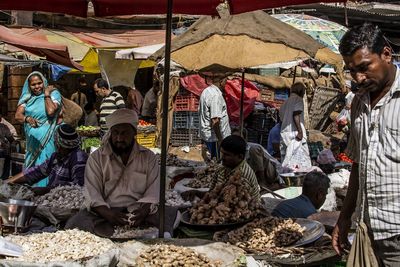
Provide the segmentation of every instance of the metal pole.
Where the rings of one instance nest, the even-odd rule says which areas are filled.
[[[165,38],[165,58],[164,79],[164,83],[162,95],[162,129],[161,152],[160,181],[159,211],[159,237],[162,238],[164,237],[165,216],[165,198],[166,176],[166,161],[168,149],[167,142],[168,121],[169,101],[169,90],[170,68],[171,44],[172,19],[173,5],[173,0],[168,0],[167,15],[166,40]]]
[[[242,73],[241,88],[240,106],[240,126],[239,131],[240,129],[240,134],[243,138],[243,132],[244,120],[243,107],[244,103],[244,99],[245,81],[245,69],[242,69]]]

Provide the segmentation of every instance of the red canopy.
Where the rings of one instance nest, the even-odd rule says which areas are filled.
[[[86,0],[0,0],[0,10],[16,10],[35,11],[39,11],[57,13],[63,13],[82,17],[86,17],[87,13],[87,7],[88,5]]]
[[[96,16],[107,16],[137,14],[166,14],[167,10],[167,0],[92,0],[94,7]],[[56,13],[61,13],[85,17],[87,14],[87,0],[0,0],[0,10],[17,10],[40,11]],[[307,0],[228,0],[232,14],[237,14],[257,10],[285,6],[307,4],[321,2],[344,2],[347,0],[327,0],[323,1]],[[216,8],[222,1],[220,0],[174,0],[173,7],[173,13],[178,14],[207,15],[217,15]]]

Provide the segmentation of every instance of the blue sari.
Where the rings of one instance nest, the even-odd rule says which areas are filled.
[[[32,72],[25,81],[20,99],[19,100],[18,105],[25,105],[25,116],[30,116],[38,121],[38,128],[31,127],[30,123],[24,123],[24,127],[27,144],[26,149],[25,162],[24,167],[27,168],[41,164],[51,156],[56,150],[54,139],[54,135],[57,124],[58,115],[61,108],[61,94],[55,89],[51,94],[51,99],[58,103],[59,108],[53,117],[48,116],[46,112],[44,93],[43,92],[39,95],[30,94],[29,79],[33,74],[40,76],[43,82],[43,91],[48,85],[47,79],[39,72]],[[48,183],[48,178],[45,178],[34,186],[45,187]]]

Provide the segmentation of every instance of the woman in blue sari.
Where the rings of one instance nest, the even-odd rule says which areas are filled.
[[[49,158],[55,152],[54,133],[56,128],[59,115],[61,108],[61,94],[52,86],[48,86],[48,82],[42,73],[35,71],[28,76],[24,84],[15,115],[15,119],[20,123],[24,123],[24,127],[27,144],[26,149],[25,162],[24,167],[26,168],[40,164]],[[47,186],[48,179],[44,179],[35,186]]]

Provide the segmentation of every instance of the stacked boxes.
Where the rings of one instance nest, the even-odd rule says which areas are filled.
[[[175,99],[174,105],[173,128],[170,140],[172,146],[193,146],[197,145],[201,143],[199,136],[199,115],[198,113],[199,97],[184,89],[181,89]]]

